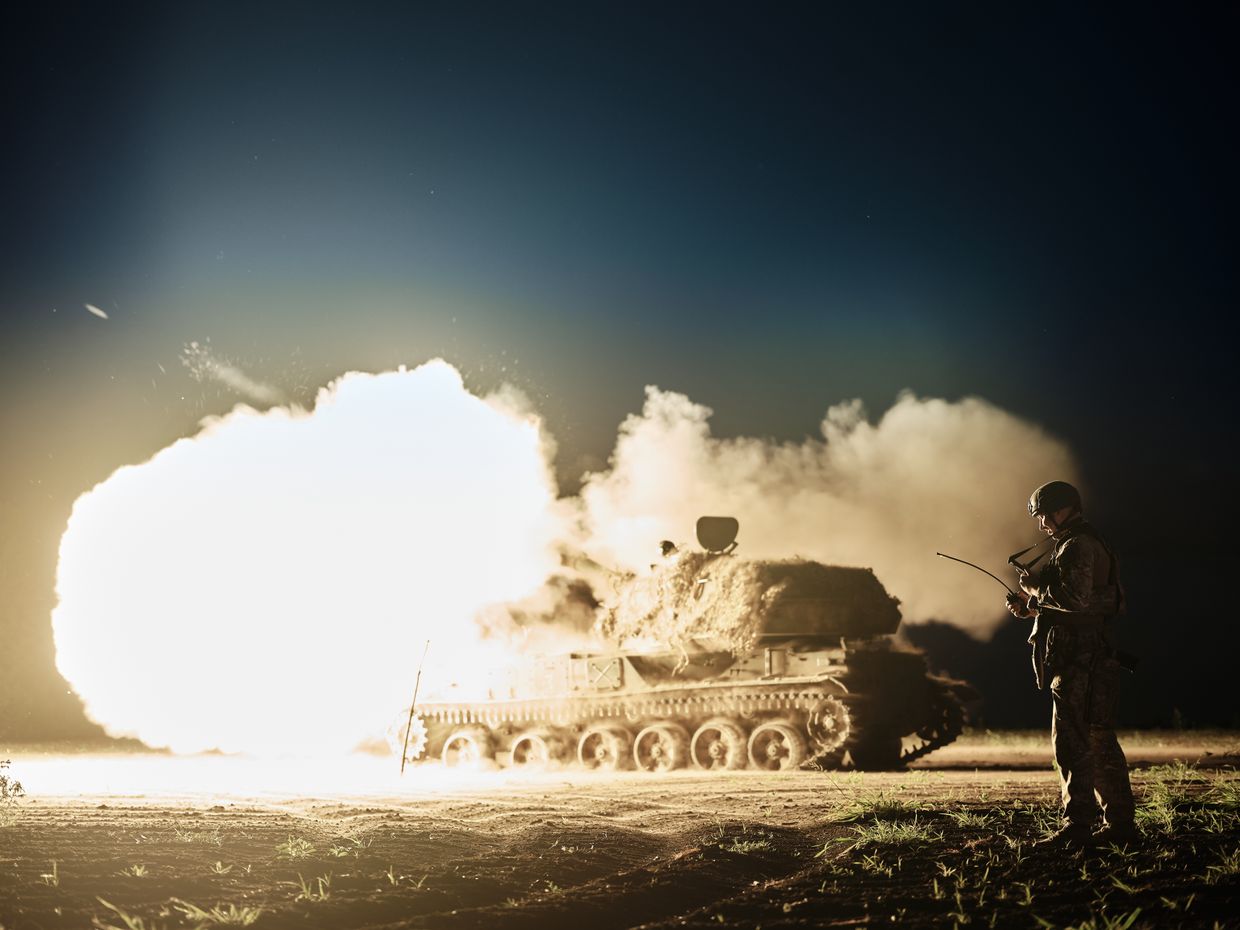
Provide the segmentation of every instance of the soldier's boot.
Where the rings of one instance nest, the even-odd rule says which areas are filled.
[[[1051,834],[1034,843],[1034,848],[1054,848],[1071,849],[1082,848],[1092,844],[1093,840],[1092,828],[1088,823],[1069,822]]]
[[[1108,823],[1091,837],[1094,845],[1114,845],[1121,846],[1134,845],[1143,841],[1143,835],[1133,822]]]

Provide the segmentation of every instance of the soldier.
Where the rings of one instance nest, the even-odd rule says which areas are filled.
[[[1021,593],[1008,597],[1008,608],[1015,617],[1035,619],[1029,642],[1033,644],[1035,673],[1039,688],[1045,688],[1048,674],[1053,706],[1052,735],[1054,758],[1060,776],[1064,818],[1063,826],[1044,842],[1069,846],[1133,841],[1140,837],[1134,823],[1134,806],[1126,759],[1113,730],[1120,669],[1109,635],[1109,621],[1123,609],[1123,592],[1119,580],[1117,559],[1105,541],[1084,517],[1079,492],[1067,482],[1053,481],[1036,489],[1028,502],[1029,512],[1053,541],[1047,565],[1039,571],[1019,565]],[[1091,833],[1099,814],[1098,798],[1106,824],[1098,833]]]

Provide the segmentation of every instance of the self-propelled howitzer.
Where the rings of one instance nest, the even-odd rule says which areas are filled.
[[[902,766],[956,739],[963,727],[965,702],[975,696],[968,684],[928,673],[924,656],[892,641],[901,620],[898,604],[869,569],[834,566],[808,561],[750,561],[735,557],[736,520],[707,517],[697,523],[703,552],[680,552],[665,543],[663,560],[646,575],[622,582],[597,631],[614,643],[659,641],[663,649],[621,649],[534,657],[495,679],[485,701],[422,702],[415,708],[406,759],[439,759],[449,765],[492,759],[502,765],[531,766],[572,761],[588,768],[663,771],[679,768],[789,770],[808,765],[826,768],[892,768]],[[390,738],[400,752],[408,710]]]

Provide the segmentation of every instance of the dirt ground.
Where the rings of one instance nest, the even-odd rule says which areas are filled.
[[[1032,846],[1057,820],[1056,782],[1041,734],[972,734],[906,772],[691,773],[598,775],[570,770],[533,775],[457,772],[424,765],[399,778],[390,759],[363,759],[332,769],[303,762],[263,765],[216,757],[188,761],[154,754],[68,751],[63,747],[0,747],[27,796],[0,808],[0,928],[167,928],[225,926],[268,928],[573,928],[934,926],[1005,927],[1240,927],[1240,733],[1125,735],[1146,839],[1139,847],[1065,851]]]

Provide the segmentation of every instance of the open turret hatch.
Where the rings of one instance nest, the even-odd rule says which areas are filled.
[[[711,553],[731,552],[736,546],[736,539],[739,529],[738,519],[731,517],[704,516],[698,519],[696,526],[697,539],[702,548]]]

